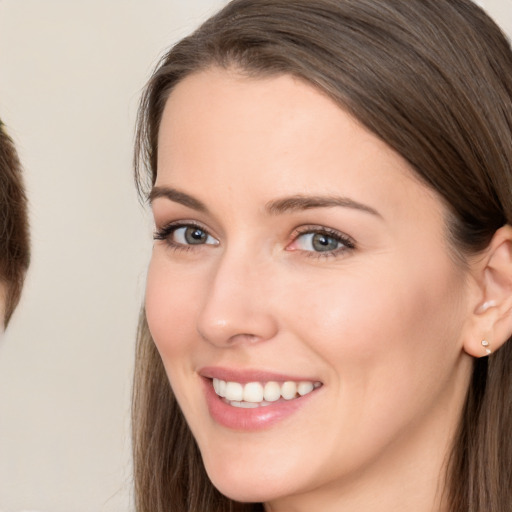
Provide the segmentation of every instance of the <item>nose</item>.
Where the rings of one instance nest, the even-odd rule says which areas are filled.
[[[204,300],[197,319],[197,330],[203,339],[219,347],[227,347],[242,343],[251,343],[269,340],[277,334],[278,324],[272,307],[271,290],[273,281],[269,265],[264,263],[257,263],[252,259],[233,252],[220,257],[216,265],[212,270],[206,291]]]

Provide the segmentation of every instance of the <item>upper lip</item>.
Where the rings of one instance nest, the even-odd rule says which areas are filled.
[[[321,382],[314,377],[300,376],[293,376],[282,373],[259,369],[245,369],[209,366],[207,367],[202,367],[198,372],[202,377],[211,379],[216,378],[224,381],[237,382],[243,384],[251,382],[267,382],[271,381],[282,382],[290,381],[299,382],[303,381],[314,382]]]

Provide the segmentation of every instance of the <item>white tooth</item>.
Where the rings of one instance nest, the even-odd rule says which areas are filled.
[[[295,382],[291,381],[287,381],[282,384],[281,389],[281,394],[284,399],[289,400],[295,398],[297,393],[297,386]]]
[[[240,404],[238,407],[240,407],[243,409],[253,409],[260,406],[257,404],[250,402],[236,402]],[[233,402],[230,403],[233,404]]]
[[[313,383],[311,382],[300,382],[297,387],[297,391],[299,395],[303,396],[311,392],[314,388]]]
[[[246,384],[245,384],[243,392],[243,400],[247,402],[255,403],[263,401],[263,386],[258,382],[251,382]]]
[[[230,401],[243,401],[243,387],[240,383],[236,382],[230,382],[232,381],[226,383],[225,398]]]
[[[276,382],[270,381],[265,384],[264,391],[263,396],[264,394],[264,399],[269,402],[273,402],[278,400],[281,396],[281,390],[280,385]]]
[[[220,380],[219,378],[219,382],[218,386],[219,390],[218,391],[218,395],[221,397],[225,397],[226,395],[226,381]]]
[[[303,381],[298,383],[291,381],[287,381],[280,385],[278,382],[272,381],[268,382],[264,385],[258,382],[251,382],[244,385],[237,382],[227,382],[217,378],[212,378],[212,385],[217,395],[231,402],[237,402],[234,407],[253,407],[250,405],[238,405],[238,403],[245,402],[250,404],[267,405],[278,400],[281,396],[288,401],[297,397],[297,392],[301,397],[321,386],[320,382]]]

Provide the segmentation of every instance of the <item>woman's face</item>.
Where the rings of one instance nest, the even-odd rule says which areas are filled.
[[[435,194],[417,180],[404,160],[312,86],[288,76],[259,79],[243,77],[232,71],[212,69],[188,77],[174,89],[165,107],[159,135],[158,176],[151,197],[157,234],[148,275],[146,305],[148,323],[175,394],[200,448],[207,472],[220,491],[236,500],[275,502],[300,496],[303,504],[314,495],[317,510],[319,493],[351,488],[374,478],[384,488],[406,469],[409,478],[432,478],[431,470],[437,473],[462,404],[470,369],[470,359],[462,353],[462,337],[469,312],[467,277],[450,250],[446,235],[443,204]]]

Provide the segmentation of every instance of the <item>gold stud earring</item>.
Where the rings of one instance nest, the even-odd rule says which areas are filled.
[[[490,355],[492,351],[491,351],[490,347],[490,343],[486,340],[484,338],[481,343],[482,345],[485,349],[487,355]]]

